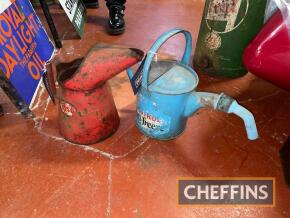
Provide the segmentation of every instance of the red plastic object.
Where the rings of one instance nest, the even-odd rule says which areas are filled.
[[[281,12],[277,11],[265,25],[259,33],[251,43],[247,47],[244,52],[243,59],[244,64],[248,71],[280,87],[290,91],[290,40],[288,34],[288,30],[283,20]]]
[[[126,48],[108,45],[110,46],[95,46],[88,54],[82,63],[63,72],[58,75],[58,80],[60,85],[59,110],[59,122],[60,132],[63,137],[69,141],[80,144],[93,144],[112,135],[118,129],[119,123],[119,117],[109,85],[106,81],[139,61],[143,59],[143,52],[137,49]]]

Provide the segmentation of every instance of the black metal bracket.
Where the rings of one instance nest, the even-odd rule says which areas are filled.
[[[1,70],[0,73],[0,86],[8,97],[15,106],[21,113],[25,118],[33,118],[34,116],[33,112],[29,109],[29,107],[20,95],[13,85],[4,74]]]
[[[57,48],[62,48],[62,44],[57,31],[51,15],[49,9],[49,8],[45,0],[39,0],[43,11],[49,27],[53,37],[55,44]]]

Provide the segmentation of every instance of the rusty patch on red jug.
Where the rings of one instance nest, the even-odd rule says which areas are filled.
[[[63,101],[61,101],[60,105],[62,112],[66,115],[70,117],[77,111],[75,107],[67,102]]]

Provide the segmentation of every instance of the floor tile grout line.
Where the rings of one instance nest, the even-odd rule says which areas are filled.
[[[240,101],[240,103],[253,102],[259,101],[267,99],[271,97],[273,97],[281,93],[281,91],[279,90],[277,90],[273,93],[271,93],[267,95],[263,96],[253,99],[250,99],[252,98],[246,100]]]
[[[110,218],[111,216],[111,193],[112,189],[111,191],[112,185],[112,169],[113,159],[110,159],[109,162],[108,179],[107,177],[108,181],[107,179],[108,189],[108,198],[107,205],[106,214],[107,218]]]
[[[149,144],[140,154],[140,155],[144,155],[152,146],[152,144]]]
[[[109,144],[110,145],[112,145],[119,141],[119,139],[123,137],[126,133],[128,133],[131,129],[132,128],[136,125],[135,124],[134,122],[131,126],[130,125],[128,129],[127,127],[127,130],[122,134],[117,137],[114,141]]]
[[[145,136],[143,136],[144,138],[139,144],[128,152],[124,154],[120,155],[114,155],[110,153],[100,150],[96,148],[90,147],[92,146],[82,145],[70,143],[73,147],[74,146],[80,147],[87,151],[91,151],[97,153],[98,153],[102,156],[109,159],[109,160],[120,159],[121,159],[127,156],[135,151],[139,148],[143,146],[148,140],[149,138]]]
[[[71,180],[67,181],[68,184],[65,183],[62,185],[57,189],[47,198],[46,199],[42,204],[43,205],[45,205],[49,203],[55,196],[62,191],[66,190],[73,186],[87,171],[91,169],[91,168],[95,163],[98,159],[95,159],[93,162],[86,167],[83,168],[81,172],[72,178]],[[44,212],[37,217],[43,216],[46,213]]]
[[[40,107],[38,106],[42,106],[41,101],[41,99],[45,91],[45,88],[42,82],[40,85],[39,93],[40,92],[38,95],[37,101],[35,103],[33,102],[34,105],[33,106],[31,109],[32,111],[38,108]]]
[[[37,129],[40,131],[42,128],[43,123],[45,115],[46,115],[46,112],[48,108],[50,102],[50,98],[49,97],[46,99],[47,103],[45,107],[45,111],[41,117],[40,124],[41,125],[37,126]]]
[[[142,140],[137,146],[133,148],[128,152],[124,154],[120,155],[113,155],[113,159],[121,159],[127,156],[135,151],[144,145],[149,139],[147,136],[142,135]]]
[[[34,118],[35,124],[35,126],[38,132],[39,133],[45,136],[54,140],[61,141],[62,141],[69,145],[79,147],[86,151],[91,151],[97,153],[98,153],[102,156],[111,160],[112,159],[118,159],[123,158],[125,157],[139,148],[150,138],[143,136],[143,139],[140,144],[132,149],[128,152],[124,154],[120,155],[114,155],[110,153],[94,148],[90,146],[77,144],[66,141],[64,138],[59,137],[50,135],[46,133],[41,131],[42,130],[42,126],[46,112],[47,109],[50,101],[49,97],[46,101],[47,101],[47,104],[45,108],[45,111],[41,117]],[[40,119],[40,121],[36,120],[39,119]]]

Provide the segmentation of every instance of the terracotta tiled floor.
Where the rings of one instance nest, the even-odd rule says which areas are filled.
[[[200,84],[198,89],[216,92],[224,92],[235,97],[255,115],[260,137],[257,141],[247,141],[242,121],[238,117],[207,109],[203,109],[189,120],[186,130],[179,138],[169,141],[159,141],[147,138],[138,131],[134,124],[135,106],[135,99],[126,75],[123,73],[110,81],[121,120],[120,128],[112,137],[100,143],[90,146],[82,146],[69,143],[62,139],[58,132],[57,121],[57,106],[54,106],[41,86],[33,110],[37,117],[33,120],[24,120],[16,111],[6,98],[2,95],[1,99],[6,115],[0,118],[0,217],[153,217],[290,217],[290,192],[286,187],[282,173],[278,152],[290,132],[290,94],[250,74],[234,80],[224,80],[211,78],[200,72]],[[82,56],[95,42],[119,43],[137,47],[147,51],[159,35],[169,29],[177,26],[190,30],[196,42],[204,1],[153,0],[137,1],[129,0],[126,9],[127,32],[120,36],[109,36],[105,31],[107,12],[104,1],[100,1],[101,7],[97,10],[90,10],[84,38],[80,40],[67,39],[73,35],[65,23],[63,12],[55,6],[52,11],[65,46],[59,52],[57,58],[61,61],[69,61]],[[181,207],[176,204],[176,179],[180,177],[214,177],[276,177],[277,185],[277,198],[276,207],[268,208],[240,207]],[[167,44],[162,51],[177,56],[183,53],[182,39],[177,37]]]

